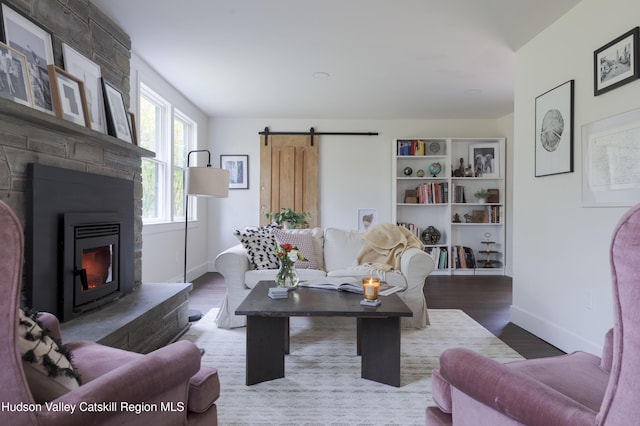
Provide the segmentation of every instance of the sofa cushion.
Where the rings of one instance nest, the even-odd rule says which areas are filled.
[[[286,244],[290,244],[299,250],[306,260],[299,260],[294,263],[297,269],[318,269],[318,266],[315,255],[312,237],[310,232],[295,232],[295,230],[287,230],[275,229],[274,234],[276,240],[279,245]]]
[[[52,338],[47,330],[41,327],[35,320],[35,315],[27,315],[20,309],[19,318],[19,347],[23,362],[23,369],[33,397],[36,402],[40,403],[53,400],[70,391],[79,387],[78,376],[71,363],[71,353],[59,342]]]
[[[271,227],[247,227],[243,232],[236,230],[234,234],[246,250],[251,264],[252,268],[257,269],[271,269],[279,267],[279,261],[276,255],[275,250],[276,240]]]
[[[250,270],[245,273],[245,285],[249,288],[253,289],[259,281],[274,281],[277,273],[279,269],[271,269],[267,270]],[[321,278],[326,276],[325,272],[321,270],[309,269],[297,269],[298,276],[300,280],[307,280]]]
[[[356,264],[355,261],[363,243],[360,232],[355,230],[345,230],[333,228],[326,228],[324,236],[324,254],[325,270],[329,271],[346,269]]]

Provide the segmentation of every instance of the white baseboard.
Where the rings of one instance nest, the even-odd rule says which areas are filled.
[[[510,309],[510,321],[565,352],[570,353],[578,350],[590,353],[598,356],[602,356],[602,343],[598,344],[588,341],[574,333],[516,306],[512,305]]]

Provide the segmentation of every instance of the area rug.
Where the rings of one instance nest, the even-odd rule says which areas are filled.
[[[205,350],[202,363],[218,368],[221,385],[221,395],[217,402],[219,425],[425,425],[425,407],[431,404],[431,371],[438,366],[439,355],[449,347],[465,347],[504,363],[523,358],[460,310],[429,310],[431,325],[423,330],[403,329],[401,340],[401,387],[397,388],[360,378],[360,359],[355,353],[355,320],[331,319],[291,318],[290,354],[285,359],[285,378],[265,382],[251,386],[245,386],[245,328],[226,330],[217,328],[214,321],[218,309],[212,309],[199,322],[195,323],[183,338],[192,341]]]

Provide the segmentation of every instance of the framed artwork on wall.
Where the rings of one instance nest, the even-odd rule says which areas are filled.
[[[79,125],[89,127],[91,125],[88,112],[83,82],[55,65],[48,65],[48,71],[51,84],[52,100],[55,114],[59,117]]]
[[[4,43],[0,42],[0,97],[8,99],[26,106],[33,107],[33,100],[30,85],[27,63],[27,59],[25,55],[14,49]]]
[[[47,30],[27,17],[9,7],[3,2],[0,6],[3,41],[9,46],[25,55],[27,59],[30,82],[34,104],[34,108],[47,113],[54,114],[49,77],[47,66],[54,63],[51,33]]]
[[[499,156],[500,148],[498,143],[474,143],[469,146],[469,164],[473,164],[473,176],[478,177],[500,177],[500,161]]]
[[[640,108],[589,123],[582,126],[582,155],[583,159],[582,192],[583,207],[627,207],[636,204],[640,198],[640,149]]]
[[[101,69],[99,65],[87,58],[65,43],[62,43],[65,70],[80,79],[84,84],[87,107],[92,129],[103,133],[107,132],[105,120],[105,116],[103,94],[101,84]]]
[[[129,116],[125,109],[124,98],[121,92],[111,83],[102,78],[102,84],[103,94],[105,101],[105,111],[108,133],[110,135],[118,138],[129,143],[133,143],[133,139],[129,122]]]
[[[358,229],[360,232],[364,232],[368,230],[372,227],[376,225],[378,221],[377,214],[377,209],[358,209]]]
[[[539,177],[557,174],[574,172],[573,156],[574,80],[570,80],[535,98],[535,177]]]
[[[633,81],[640,77],[639,63],[640,43],[640,27],[636,27],[598,49],[594,53],[594,95],[597,96]]]
[[[223,169],[228,170],[230,174],[229,181],[229,189],[249,189],[249,182],[248,155],[220,155],[220,167]]]

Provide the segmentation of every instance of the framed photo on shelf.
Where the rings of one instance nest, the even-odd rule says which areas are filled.
[[[103,94],[105,101],[105,111],[108,134],[129,143],[133,143],[131,129],[129,123],[129,117],[125,107],[123,94],[112,84],[101,77]]]
[[[574,91],[574,80],[570,80],[535,98],[535,177],[539,177],[564,173],[574,172],[573,153]]]
[[[14,49],[4,43],[0,42],[0,97],[5,98],[29,107],[33,107],[33,100],[30,85],[27,63],[27,59],[25,55]]]
[[[92,129],[103,133],[107,132],[105,120],[105,115],[103,95],[101,84],[101,69],[99,65],[87,58],[65,43],[62,43],[63,54],[65,69],[67,72],[81,79],[84,85],[88,111]]]
[[[230,171],[229,189],[249,189],[249,171],[248,167],[249,155],[220,155],[220,168]]]
[[[137,146],[138,145],[137,132],[137,127],[135,118],[135,114],[132,112],[128,112],[132,136],[133,144]]]
[[[377,210],[375,209],[358,209],[358,231],[362,232],[366,231],[378,223]]]
[[[50,32],[27,17],[9,7],[6,3],[1,3],[0,8],[2,19],[2,32],[3,40],[7,45],[21,53],[26,57],[34,108],[47,113],[54,114],[48,70],[47,65],[54,64],[52,37]]]
[[[500,150],[499,143],[492,142],[490,143],[475,143],[469,145],[469,164],[473,165],[473,177],[500,177],[500,161],[499,156]]]
[[[583,125],[582,130],[582,149],[583,163],[582,186],[582,199],[583,207],[627,207],[636,204],[640,198],[640,149],[640,108]]]
[[[52,101],[55,113],[58,117],[82,126],[90,127],[91,124],[88,113],[83,81],[54,65],[48,65],[49,78],[51,82]]]
[[[597,96],[626,84],[640,77],[639,63],[640,43],[640,27],[636,27],[598,49],[594,53],[594,95]]]

